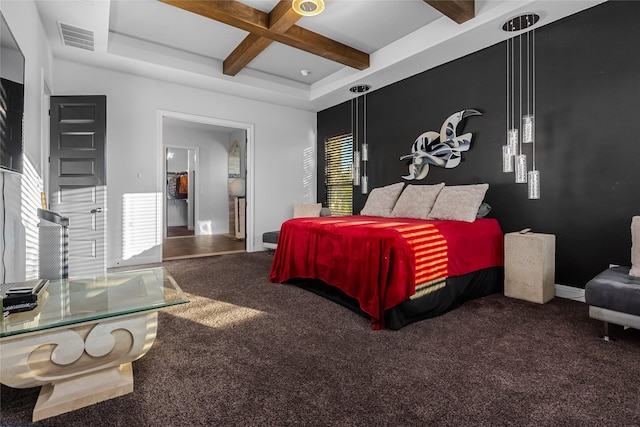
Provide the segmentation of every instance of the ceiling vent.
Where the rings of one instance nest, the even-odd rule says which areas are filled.
[[[77,27],[60,22],[58,22],[59,30],[63,45],[68,46],[75,47],[91,51],[94,51],[94,32],[89,30]]]

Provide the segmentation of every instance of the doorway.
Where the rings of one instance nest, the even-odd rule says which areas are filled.
[[[163,260],[178,259],[227,253],[250,251],[253,246],[253,238],[249,231],[253,229],[253,218],[251,182],[251,155],[252,125],[172,112],[159,111],[159,141],[161,149],[164,173],[161,180],[163,187]],[[233,205],[234,195],[230,187],[229,155],[231,151],[240,156],[244,200],[246,207],[243,212],[245,235],[239,238],[232,228],[236,224],[231,220],[238,217]],[[241,147],[239,151],[234,144],[239,141]],[[179,186],[182,181],[185,190],[181,192]]]
[[[165,218],[165,238],[195,236],[195,224],[197,223],[196,212],[195,184],[197,173],[198,148],[187,148],[165,145],[165,157],[166,193],[164,214]]]

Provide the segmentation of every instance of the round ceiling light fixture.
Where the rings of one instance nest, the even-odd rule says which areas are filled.
[[[324,10],[324,0],[292,0],[292,7],[295,12],[303,16],[312,16],[316,15],[320,13]]]
[[[354,86],[348,89],[350,90],[350,91],[354,93],[364,93],[371,89],[371,86],[366,84],[362,84]]]
[[[528,13],[513,18],[508,21],[503,25],[502,30],[509,32],[513,32],[523,30],[528,28],[534,25],[539,21],[540,17],[539,15],[532,13]]]

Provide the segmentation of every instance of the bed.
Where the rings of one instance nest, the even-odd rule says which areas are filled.
[[[270,273],[270,282],[293,284],[331,299],[369,318],[374,329],[399,329],[408,324],[448,312],[466,301],[503,290],[503,233],[496,219],[482,218],[472,221],[440,220],[354,215],[290,219],[282,225]]]

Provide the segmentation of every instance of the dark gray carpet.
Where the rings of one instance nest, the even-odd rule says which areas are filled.
[[[605,342],[600,337],[602,323],[589,319],[586,304],[557,298],[543,305],[510,299],[498,294],[470,302],[445,315],[408,326],[399,331],[372,331],[369,321],[332,302],[292,286],[268,283],[271,254],[263,252],[174,261],[163,263],[193,302],[161,311],[157,341],[147,355],[134,363],[134,393],[36,423],[51,426],[250,426],[287,425],[348,426],[478,426],[640,426],[640,331],[620,331],[616,342]],[[16,390],[1,386],[1,425],[28,425],[39,389]]]

